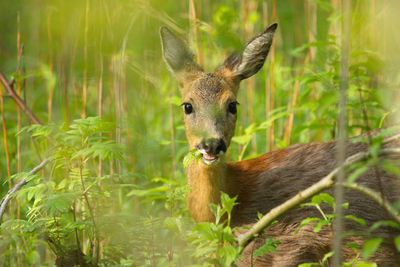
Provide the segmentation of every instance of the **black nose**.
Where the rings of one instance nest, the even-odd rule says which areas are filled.
[[[222,150],[222,152],[226,152],[227,148],[225,143],[223,139],[209,138],[211,139],[204,139],[195,147],[200,150],[204,150],[207,154],[214,155],[218,155]]]

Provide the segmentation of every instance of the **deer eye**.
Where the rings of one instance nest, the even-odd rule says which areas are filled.
[[[235,101],[236,102],[231,102],[228,106],[228,111],[232,114],[236,114],[237,112],[237,105],[239,105],[239,103]]]
[[[189,103],[183,103],[182,105],[184,106],[184,110],[185,114],[191,114],[193,112],[193,108],[191,104]]]

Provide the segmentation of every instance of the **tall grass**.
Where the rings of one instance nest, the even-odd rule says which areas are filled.
[[[107,214],[116,225],[106,223],[108,235],[93,241],[91,235],[79,236],[84,252],[90,251],[91,242],[98,243],[98,251],[93,254],[100,260],[110,256],[112,244],[118,244],[121,266],[123,259],[149,266],[158,262],[191,263],[191,259],[177,252],[186,246],[183,233],[190,228],[191,221],[185,209],[184,194],[185,175],[181,162],[187,150],[178,85],[170,76],[162,60],[158,31],[160,26],[166,26],[191,43],[200,63],[204,63],[205,71],[212,71],[232,52],[240,49],[242,44],[270,23],[277,21],[280,27],[263,71],[242,85],[239,98],[240,104],[236,136],[249,136],[248,142],[233,142],[227,157],[234,161],[240,157],[247,158],[295,143],[330,140],[337,137],[336,129],[340,46],[340,23],[339,0],[309,1],[240,1],[191,0],[182,2],[154,0],[119,0],[111,2],[102,0],[70,1],[24,1],[0,1],[0,70],[15,80],[17,91],[38,117],[50,125],[70,124],[74,119],[97,116],[115,123],[115,127],[98,135],[111,138],[128,149],[123,159],[96,158],[86,164],[98,177],[108,177],[101,180],[101,194],[106,194],[110,203],[94,203],[93,208],[96,215],[107,204]],[[397,3],[370,0],[366,1],[353,1],[350,52],[350,82],[349,97],[346,111],[349,118],[348,136],[366,131],[361,107],[365,104],[371,128],[390,125],[398,118],[400,56],[395,51],[400,39],[395,35],[392,26],[399,20],[391,11]],[[5,180],[13,174],[29,170],[44,157],[44,141],[28,135],[16,135],[31,122],[2,90],[1,101],[3,136],[0,146],[0,177]],[[33,202],[20,195],[20,205],[11,205],[6,220],[26,219]],[[55,260],[49,247],[42,247],[40,261]],[[74,205],[79,218],[79,212],[90,212],[83,198]],[[3,196],[15,180],[9,180],[9,184],[2,183],[0,191]],[[47,180],[55,179],[50,168],[43,173]],[[165,224],[181,233],[182,237],[165,230]],[[178,218],[182,223],[173,223],[165,218]],[[0,254],[9,248],[2,243]],[[132,257],[132,248],[140,252]],[[16,262],[9,258],[10,265]],[[362,92],[362,102],[358,92]]]

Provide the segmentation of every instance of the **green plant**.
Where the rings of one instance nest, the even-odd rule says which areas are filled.
[[[205,266],[209,265],[220,266],[231,266],[239,256],[241,251],[240,247],[235,246],[235,237],[234,232],[238,228],[231,228],[230,223],[231,213],[233,208],[236,204],[236,197],[231,198],[225,193],[221,192],[221,205],[210,204],[210,208],[215,216],[215,223],[205,222],[197,223],[189,237],[190,242],[194,245],[196,249],[193,253],[194,257],[204,262]]]

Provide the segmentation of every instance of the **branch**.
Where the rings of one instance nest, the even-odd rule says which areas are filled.
[[[270,223],[276,218],[284,213],[289,210],[303,202],[307,199],[321,191],[328,188],[332,187],[334,183],[333,178],[338,172],[338,168],[321,180],[310,187],[300,192],[295,196],[288,200],[282,204],[272,209],[260,220],[252,226],[250,230],[243,234],[237,237],[237,241],[240,246],[246,246],[248,242],[266,227]]]
[[[304,190],[282,204],[272,209],[260,220],[252,226],[250,230],[243,234],[238,236],[236,239],[239,245],[243,247],[247,245],[253,237],[257,236],[266,226],[279,216],[296,206],[300,204],[312,196],[323,190],[330,188],[334,185],[334,179],[341,168],[345,168],[356,162],[366,159],[370,156],[370,152],[360,152],[347,158],[342,166],[336,168],[318,182]],[[357,190],[371,197],[386,209],[396,220],[400,219],[398,213],[391,207],[386,199],[383,199],[375,192],[367,187],[368,191],[363,187],[356,184],[353,189]],[[400,148],[389,148],[380,150],[379,155],[400,154]],[[397,139],[400,135],[395,135]],[[390,138],[391,141],[396,138]],[[388,142],[386,139],[384,143]]]
[[[399,212],[395,209],[385,197],[381,197],[381,194],[367,187],[354,183],[352,184],[343,184],[343,187],[357,191],[358,191],[368,196],[374,200],[379,204],[388,212],[392,215],[396,222],[397,221],[400,225],[400,216]]]
[[[0,70],[0,81],[6,89],[10,95],[16,103],[27,116],[36,124],[43,124],[34,114],[25,103],[18,95],[15,91],[12,86],[14,82],[9,82],[3,73]]]
[[[12,194],[19,190],[27,183],[26,181],[28,177],[36,173],[44,167],[50,160],[50,158],[48,158],[43,161],[37,166],[33,169],[19,182],[11,189],[8,192],[2,200],[1,202],[0,209],[0,224],[3,215],[5,211],[6,207],[8,203],[11,198]]]

